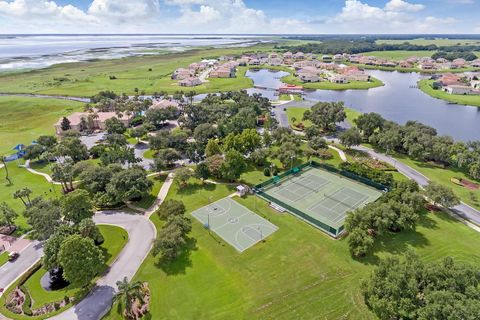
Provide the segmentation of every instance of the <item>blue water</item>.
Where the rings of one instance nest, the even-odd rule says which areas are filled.
[[[342,91],[330,90],[313,90],[306,92],[304,99],[318,101],[343,101],[347,106],[364,113],[373,112],[381,114],[385,118],[403,124],[410,120],[415,120],[436,128],[440,134],[449,135],[458,140],[468,141],[473,140],[480,140],[480,108],[451,104],[442,100],[433,98],[414,87],[423,76],[417,73],[407,73],[378,71],[368,71],[368,73],[384,82],[385,86],[366,90],[346,90]],[[286,74],[263,69],[255,72],[247,72],[247,76],[253,80],[255,85],[272,88],[278,88],[279,84],[278,78]],[[276,99],[274,91],[258,89],[249,89],[250,93],[256,92],[272,99]]]

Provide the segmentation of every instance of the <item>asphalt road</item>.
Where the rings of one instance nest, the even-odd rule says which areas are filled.
[[[0,268],[0,288],[6,289],[18,278],[28,269],[40,259],[43,255],[43,250],[42,246],[38,241],[34,241],[21,251],[20,255],[16,261],[12,262],[8,262],[1,267]],[[1,314],[0,317],[1,320]]]
[[[95,214],[94,221],[98,224],[106,224],[118,226],[123,228],[128,232],[129,238],[128,242],[106,275],[97,282],[97,287],[84,299],[80,303],[60,314],[48,319],[65,320],[97,320],[102,318],[109,309],[114,295],[117,288],[115,283],[125,277],[132,279],[152,247],[154,239],[156,238],[156,230],[154,226],[147,217],[139,215],[134,215],[126,213],[112,212],[103,212]]]

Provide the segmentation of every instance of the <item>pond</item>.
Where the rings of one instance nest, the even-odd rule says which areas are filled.
[[[70,284],[63,278],[61,270],[54,270],[52,271],[47,271],[42,277],[40,281],[42,288],[46,290],[47,291],[54,291],[62,289],[68,286]]]
[[[383,81],[385,85],[381,87],[365,90],[345,90],[341,91],[331,90],[310,90],[305,93],[305,100],[324,101],[344,101],[345,105],[363,113],[374,112],[381,114],[385,118],[403,124],[410,120],[415,120],[436,128],[439,134],[449,135],[458,140],[468,141],[473,140],[480,140],[480,108],[476,107],[451,104],[442,100],[433,98],[416,88],[416,84],[423,76],[417,73],[404,73],[373,70],[367,72],[374,77]],[[288,73],[280,71],[272,71],[264,69],[257,71],[247,71],[246,76],[253,80],[255,86],[271,88],[278,88],[281,84],[280,78]],[[277,99],[274,90],[256,89],[248,89],[248,93],[259,93],[271,99]]]

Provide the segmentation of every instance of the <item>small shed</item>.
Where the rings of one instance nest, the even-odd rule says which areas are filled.
[[[241,196],[243,196],[247,194],[249,189],[247,189],[249,188],[243,185],[239,185],[236,187],[237,193]]]

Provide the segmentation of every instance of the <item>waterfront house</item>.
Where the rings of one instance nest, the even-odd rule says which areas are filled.
[[[301,60],[305,59],[305,56],[303,52],[298,52],[294,54],[293,57],[296,60]]]
[[[283,55],[283,59],[292,59],[293,57],[293,53],[289,51],[285,52]]]
[[[342,75],[338,74],[333,74],[327,79],[332,83],[340,84],[344,84],[348,83],[348,81],[346,77]]]
[[[476,92],[475,92],[471,86],[461,85],[451,85],[443,88],[443,92],[444,91],[450,94],[463,95],[480,94],[480,91]]]

